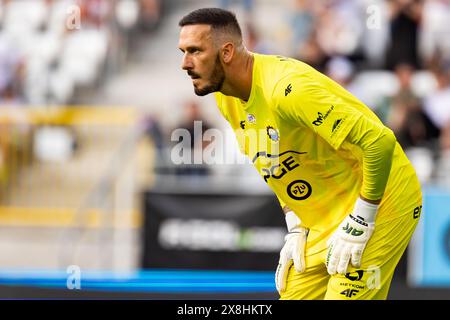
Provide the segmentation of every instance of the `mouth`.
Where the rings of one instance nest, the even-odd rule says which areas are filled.
[[[201,77],[199,75],[189,72],[188,73],[188,74],[191,78],[193,80],[198,79]]]

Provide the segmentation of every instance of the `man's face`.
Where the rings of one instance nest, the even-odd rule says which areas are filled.
[[[224,71],[219,58],[218,49],[215,47],[211,32],[211,26],[200,24],[198,25],[188,25],[181,28],[179,40],[179,48],[184,54],[182,64],[182,69],[187,71],[188,75],[192,78],[195,92],[198,96],[203,96],[220,90],[225,78]]]

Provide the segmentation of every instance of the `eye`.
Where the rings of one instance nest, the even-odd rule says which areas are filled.
[[[188,51],[189,53],[194,54],[200,52],[200,49],[198,48],[193,47],[195,48],[189,48]]]

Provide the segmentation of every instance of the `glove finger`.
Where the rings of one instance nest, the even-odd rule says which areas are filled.
[[[340,274],[345,274],[347,270],[351,255],[351,245],[348,244],[343,247],[343,248],[340,255],[338,264],[337,268],[337,272]]]
[[[335,274],[337,270],[337,266],[342,249],[342,245],[341,241],[338,240],[331,245],[327,256],[328,260],[327,270],[330,275],[334,275]]]
[[[332,255],[333,249],[334,251],[335,244],[334,242],[329,240],[327,243],[327,248],[326,259],[325,263],[327,267],[329,266],[331,257]]]
[[[283,288],[282,281],[284,269],[286,265],[287,265],[289,261],[289,256],[288,245],[289,244],[285,243],[280,252],[280,254],[278,264],[275,275],[275,281],[276,287],[279,293],[281,293]]]
[[[304,272],[305,268],[305,257],[304,259],[305,252],[306,236],[301,235],[298,239],[297,244],[293,251],[293,261],[295,270],[299,273],[300,273]]]
[[[359,268],[361,264],[361,260],[363,251],[365,246],[363,245],[355,245],[352,250],[351,255],[351,263],[355,268]]]
[[[335,234],[333,234],[327,241],[327,247],[331,247],[330,246],[334,241],[335,243],[336,238]]]
[[[285,291],[286,287],[286,281],[289,269],[292,264],[292,260],[286,260],[288,261],[280,262],[278,265],[276,272],[275,278],[276,286],[277,290],[280,294]]]

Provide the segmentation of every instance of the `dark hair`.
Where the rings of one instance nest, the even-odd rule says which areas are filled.
[[[180,20],[179,25],[181,27],[188,25],[203,24],[211,25],[212,29],[216,30],[220,29],[225,30],[241,37],[242,37],[241,29],[234,13],[223,9],[217,8],[201,8],[203,9],[198,9],[191,12],[185,16]]]

